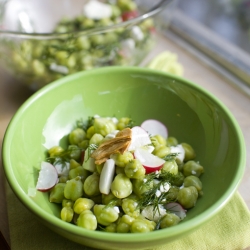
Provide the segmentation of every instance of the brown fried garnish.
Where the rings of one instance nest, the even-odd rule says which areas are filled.
[[[121,153],[122,154],[129,146],[131,142],[132,132],[130,128],[125,128],[117,133],[116,137],[102,143],[99,146],[91,155],[91,157],[95,159],[95,164],[100,164],[104,162],[109,158],[111,154],[117,153]]]

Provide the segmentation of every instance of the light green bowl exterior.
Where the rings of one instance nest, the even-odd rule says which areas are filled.
[[[208,92],[190,81],[165,73],[137,67],[108,67],[74,74],[56,81],[39,90],[22,105],[11,121],[7,129],[3,144],[3,162],[7,179],[14,192],[20,200],[40,221],[59,234],[71,240],[87,246],[105,249],[141,249],[155,247],[186,236],[210,219],[222,209],[236,191],[244,173],[246,154],[244,141],[241,130],[232,114],[220,101]],[[201,178],[203,184],[204,196],[199,199],[195,207],[189,211],[184,221],[174,227],[145,234],[118,234],[90,231],[62,221],[59,217],[60,207],[49,202],[47,193],[38,192],[34,198],[28,197],[28,190],[35,187],[37,179],[40,162],[44,160],[46,149],[55,145],[66,145],[66,136],[75,125],[77,119],[85,119],[96,114],[103,116],[130,116],[138,124],[146,119],[152,118],[160,120],[168,127],[169,135],[178,138],[179,142],[186,142],[192,145],[196,151],[198,160],[205,167],[205,172]]]

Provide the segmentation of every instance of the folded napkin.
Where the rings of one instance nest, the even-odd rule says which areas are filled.
[[[165,250],[169,249],[174,250],[242,250],[250,246],[250,212],[244,201],[238,192],[236,192],[226,206],[212,219],[200,228],[186,237],[156,248],[149,250]],[[6,194],[10,232],[11,248],[13,250],[67,250],[94,250],[93,248],[85,247],[70,241],[56,234],[39,222],[33,214],[24,207],[16,197],[6,182]]]

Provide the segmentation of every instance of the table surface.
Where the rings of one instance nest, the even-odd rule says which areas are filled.
[[[250,108],[250,97],[244,93],[235,86],[229,83],[229,81],[221,76],[213,70],[213,68],[192,54],[185,46],[181,46],[167,36],[158,35],[157,47],[150,53],[144,61],[142,66],[146,64],[154,56],[163,51],[169,51],[178,54],[178,61],[184,66],[184,77],[196,83],[209,91],[222,101],[229,109],[235,117],[241,127],[245,140],[247,152],[247,157],[246,168],[244,176],[238,190],[250,209],[250,198],[249,194],[250,186]],[[30,90],[22,86],[15,80],[8,75],[0,67],[0,147],[1,147],[5,131],[11,118],[20,106],[32,93]],[[4,188],[4,183],[5,179],[1,164],[0,166],[0,230],[8,243],[10,242],[6,204],[6,200]]]

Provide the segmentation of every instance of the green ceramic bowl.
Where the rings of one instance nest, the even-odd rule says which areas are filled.
[[[221,102],[208,92],[192,82],[161,72],[134,67],[109,67],[74,74],[56,81],[38,91],[22,105],[11,121],[6,132],[3,145],[3,163],[8,182],[16,195],[29,210],[36,215],[38,219],[52,230],[65,237],[75,242],[96,248],[109,249],[139,249],[155,247],[186,236],[204,224],[222,209],[236,191],[244,172],[245,162],[245,145],[241,131],[236,121],[230,112]],[[93,231],[89,231],[63,221],[59,218],[60,210],[59,206],[49,202],[47,193],[38,192],[34,198],[29,197],[28,191],[35,187],[40,163],[45,157],[46,149],[57,144],[66,145],[65,137],[71,130],[79,118],[85,119],[95,114],[103,116],[131,116],[138,124],[145,119],[152,118],[158,119],[167,125],[170,135],[176,136],[180,142],[189,142],[197,152],[197,158],[205,168],[205,172],[201,178],[203,184],[204,196],[199,199],[195,207],[189,211],[186,218],[179,224],[173,227],[144,234],[118,234]]]

